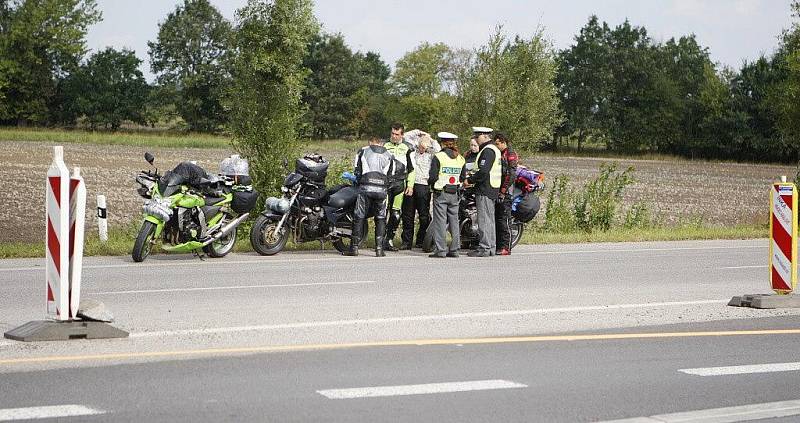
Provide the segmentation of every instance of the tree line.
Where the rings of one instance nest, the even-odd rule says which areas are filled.
[[[693,34],[658,42],[652,39],[645,28],[626,21],[614,27],[592,15],[567,49],[554,50],[542,28],[527,37],[509,35],[499,26],[483,45],[473,49],[456,48],[440,43],[423,43],[401,57],[391,69],[378,53],[353,51],[341,34],[323,33],[314,17],[311,0],[251,0],[237,12],[234,22],[227,21],[208,0],[184,0],[159,23],[157,38],[147,43],[150,67],[156,81],[148,84],[140,69],[142,62],[132,50],[107,48],[87,56],[85,38],[88,28],[102,18],[94,0],[0,0],[0,124],[76,127],[117,130],[125,121],[143,125],[167,124],[190,131],[230,133],[241,149],[268,154],[277,145],[290,145],[298,136],[317,139],[359,137],[384,133],[391,122],[400,121],[408,127],[465,132],[475,123],[504,129],[519,147],[532,150],[595,146],[623,153],[655,152],[700,158],[789,161],[800,160],[800,0],[791,1],[794,23],[784,31],[773,53],[733,69],[715,64]]]

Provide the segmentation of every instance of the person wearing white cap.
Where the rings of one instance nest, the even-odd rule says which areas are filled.
[[[480,235],[479,245],[477,249],[469,253],[469,257],[488,257],[496,254],[495,208],[495,203],[498,197],[501,185],[502,172],[501,161],[501,151],[493,144],[491,136],[493,129],[485,127],[472,127],[473,131],[476,136],[479,146],[479,151],[475,164],[475,169],[464,181],[464,187],[475,186],[476,203],[477,209],[478,231]]]
[[[440,132],[438,136],[443,149],[434,155],[429,172],[429,184],[433,189],[433,219],[431,226],[434,247],[434,251],[429,257],[433,258],[458,257],[460,246],[459,201],[458,189],[462,179],[465,160],[459,153],[456,144],[457,136],[448,132]],[[446,228],[450,228],[451,242],[448,249],[446,243]]]

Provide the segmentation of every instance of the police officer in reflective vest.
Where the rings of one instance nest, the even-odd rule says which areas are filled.
[[[460,245],[459,208],[459,186],[462,181],[462,170],[465,165],[465,159],[460,155],[456,146],[457,135],[447,132],[439,132],[438,136],[443,149],[435,154],[431,162],[428,181],[433,190],[433,217],[431,225],[434,247],[434,251],[429,257],[435,258],[458,257]],[[446,245],[446,228],[450,230],[451,242],[448,249]]]
[[[389,199],[389,203],[391,207],[386,233],[385,248],[390,251],[398,251],[393,242],[394,237],[401,220],[401,211],[406,197],[404,194],[406,187],[406,178],[408,174],[414,170],[411,155],[413,147],[404,140],[404,126],[398,122],[391,125],[391,132],[390,141],[383,145],[394,157],[401,164],[405,167],[405,173],[401,175],[395,175],[398,179],[402,178],[403,186],[393,198]]]
[[[389,177],[393,171],[393,157],[382,145],[382,141],[376,137],[371,137],[368,145],[360,150],[355,161],[355,173],[359,190],[354,213],[355,219],[352,231],[352,237],[349,251],[342,253],[347,256],[358,256],[358,246],[363,236],[361,230],[368,213],[372,210],[375,214],[375,252],[377,257],[384,257],[384,237],[386,228],[387,196]]]
[[[465,179],[464,183],[465,187],[475,186],[478,226],[480,238],[479,245],[476,250],[469,253],[469,257],[487,257],[495,255],[496,251],[495,213],[495,203],[498,197],[501,184],[502,171],[501,164],[501,151],[493,144],[491,136],[493,129],[484,127],[473,127],[479,146],[479,152],[476,160],[474,172]]]

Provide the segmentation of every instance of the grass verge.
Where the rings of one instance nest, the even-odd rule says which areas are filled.
[[[27,142],[56,142],[86,144],[139,146],[173,148],[230,148],[230,137],[206,134],[192,133],[182,133],[178,134],[161,132],[152,133],[142,132],[96,132],[76,130],[5,127],[0,129],[0,140]]]
[[[751,226],[721,227],[702,227],[690,226],[665,228],[665,227],[641,229],[616,229],[611,231],[587,233],[583,232],[557,233],[540,232],[534,227],[528,227],[520,244],[592,243],[597,242],[628,242],[728,239],[749,239],[764,238],[768,236],[768,229],[761,224]],[[127,229],[110,231],[108,243],[101,243],[96,234],[89,235],[86,241],[85,256],[125,256],[130,254],[137,229],[134,225]],[[19,258],[44,257],[44,243],[8,243],[0,244],[0,259]],[[240,231],[235,248],[237,252],[252,252],[247,231]],[[307,250],[318,250],[321,244],[314,242],[295,244],[290,241],[287,245],[288,251]],[[372,246],[370,233],[367,239],[367,249]],[[324,249],[334,249],[327,242]]]

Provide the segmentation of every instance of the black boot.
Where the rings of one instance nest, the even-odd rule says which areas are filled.
[[[384,235],[386,228],[386,223],[385,219],[376,219],[375,232],[375,251],[376,257],[385,257],[384,244]]]
[[[399,227],[400,221],[401,216],[399,211],[391,209],[389,212],[390,217],[382,246],[385,250],[395,252],[400,250],[394,246],[393,242],[396,232]]]
[[[358,256],[358,247],[362,238],[361,229],[363,225],[363,219],[355,219],[353,224],[350,247],[349,250],[342,252],[342,255],[347,256]]]

